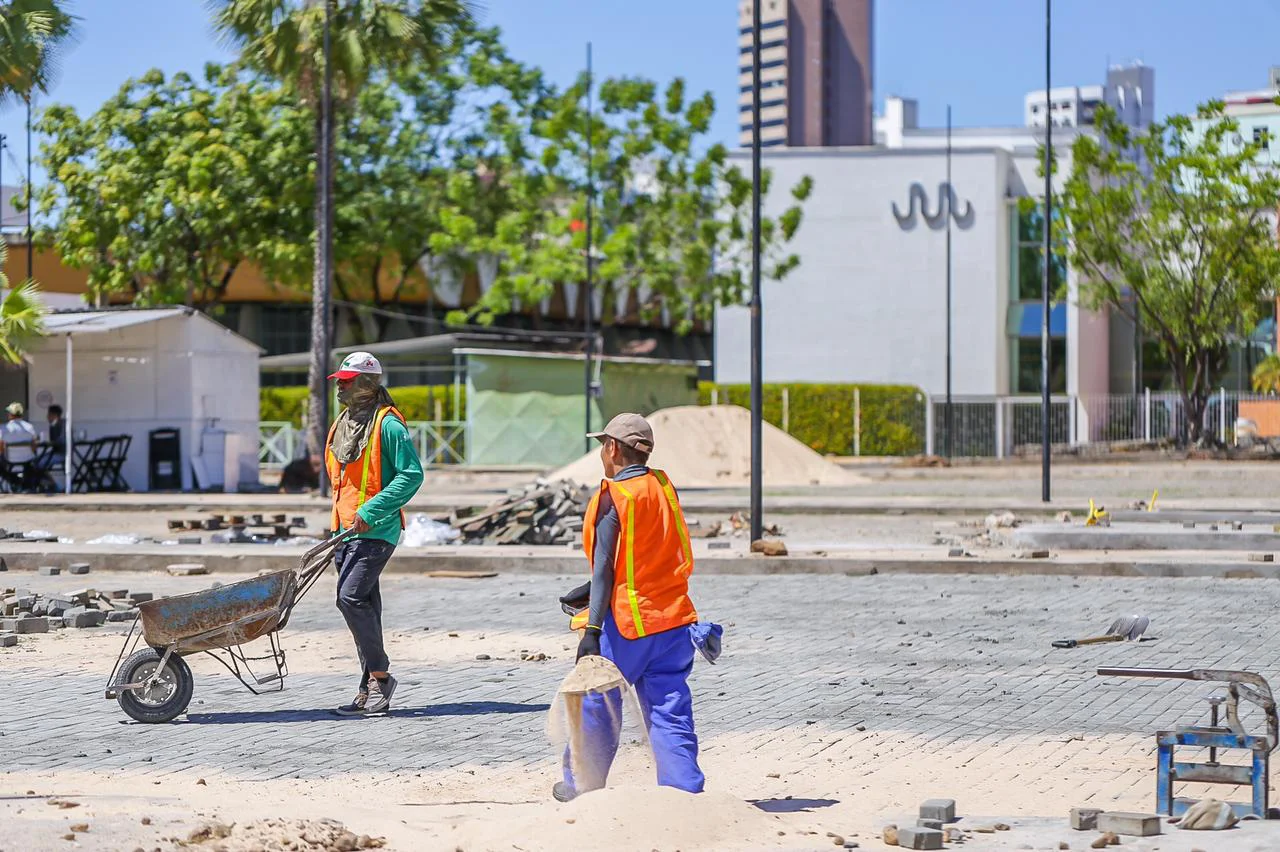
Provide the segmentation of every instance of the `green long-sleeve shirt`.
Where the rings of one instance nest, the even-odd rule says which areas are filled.
[[[358,515],[371,527],[357,538],[378,539],[397,544],[401,533],[400,511],[418,491],[424,480],[423,469],[408,429],[398,418],[388,415],[383,420],[381,430],[381,490],[370,498],[358,511]]]

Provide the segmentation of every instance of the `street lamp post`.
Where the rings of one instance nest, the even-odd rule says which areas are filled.
[[[1042,290],[1042,356],[1041,373],[1042,395],[1042,502],[1050,502],[1051,449],[1050,386],[1050,332],[1052,248],[1051,236],[1052,228],[1052,155],[1051,50],[1051,0],[1045,0],[1046,17],[1045,22],[1045,120],[1046,134],[1044,164],[1044,214],[1043,218],[1044,244],[1044,260]]]
[[[761,220],[761,54],[762,0],[753,0],[752,41],[752,267],[750,315],[751,323],[751,472],[750,495],[750,537],[753,542],[763,536],[762,483],[762,412],[763,404],[762,381]]]
[[[952,360],[952,220],[955,214],[953,207],[955,195],[952,185],[952,134],[951,105],[947,106],[946,147],[946,196],[939,201],[946,206],[946,382],[945,425],[945,456],[949,462],[953,454],[953,433]]]
[[[593,245],[594,179],[593,148],[593,84],[592,45],[588,41],[586,57],[587,91],[586,141],[587,145],[587,190],[585,224],[586,234],[586,275],[584,289],[584,329],[586,337],[585,345],[584,390],[585,426],[584,435],[592,432],[592,404],[593,392],[592,369],[594,343],[593,320],[593,299],[594,267],[592,253]],[[584,438],[587,452],[591,451],[591,438]]]

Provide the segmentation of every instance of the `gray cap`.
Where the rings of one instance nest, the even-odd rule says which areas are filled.
[[[586,437],[593,438],[601,438],[608,437],[634,449],[650,454],[654,448],[654,438],[651,426],[643,416],[635,413],[623,413],[613,417],[602,431],[590,433]]]

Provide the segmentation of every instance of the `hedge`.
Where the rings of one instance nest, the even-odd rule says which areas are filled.
[[[779,428],[783,427],[783,388],[788,392],[788,431],[794,437],[822,454],[851,455],[854,451],[854,389],[858,389],[861,423],[860,454],[875,456],[899,456],[923,453],[925,448],[925,397],[917,387],[903,385],[795,384],[765,384],[763,388],[764,419]],[[711,404],[714,388],[719,402],[750,407],[750,385],[719,385],[704,382],[699,384],[700,404]]]
[[[435,401],[440,400],[440,412],[445,420],[461,420],[465,414],[465,388],[458,388],[459,412],[454,412],[454,386],[400,386],[389,389],[397,405],[408,421],[433,421],[437,419]],[[300,426],[308,392],[306,387],[294,386],[260,388],[260,421],[286,421]]]

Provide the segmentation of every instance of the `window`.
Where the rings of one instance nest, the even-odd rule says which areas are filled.
[[[762,129],[767,128],[781,126],[786,124],[786,119],[773,119],[775,120],[762,121],[760,125]],[[749,122],[744,124],[740,124],[740,131],[744,132],[748,132],[752,131],[752,124]]]
[[[1037,393],[1041,391],[1042,347],[1040,338],[1020,338],[1012,341],[1015,374],[1012,381],[1014,393],[1021,394]],[[1051,393],[1060,394],[1066,392],[1066,340],[1062,338],[1050,339],[1050,370],[1049,383]]]
[[[785,19],[781,19],[768,22],[762,24],[761,29],[762,34],[770,30],[784,26],[786,22]],[[751,25],[740,27],[740,35],[748,35],[753,31]],[[744,13],[750,14],[750,7],[744,7]]]
[[[786,104],[785,98],[760,102],[762,110],[777,106],[781,106]],[[740,105],[740,113],[750,113],[753,106],[749,103]]]
[[[762,62],[760,66],[762,70],[771,68],[784,66],[786,63],[786,59],[780,59],[766,62]],[[748,64],[740,66],[740,72],[743,73],[748,74],[752,72],[752,64],[748,62]]]
[[[1037,204],[1033,209],[1018,208],[1016,212],[1017,227],[1011,268],[1012,298],[1016,301],[1035,301],[1042,298],[1043,265],[1043,211]],[[1054,252],[1054,260],[1050,268],[1051,294],[1057,294],[1066,281],[1067,263],[1064,246],[1057,246]],[[1054,210],[1055,230],[1060,219],[1060,211]]]
[[[786,45],[786,39],[774,40],[776,41],[764,42],[761,45],[762,52],[772,48],[782,47]],[[747,56],[752,53],[752,46],[748,45],[740,48],[740,55]]]
[[[1254,127],[1252,132],[1253,136],[1253,143],[1260,146],[1264,150],[1269,150],[1269,132],[1267,128],[1263,127]]]

